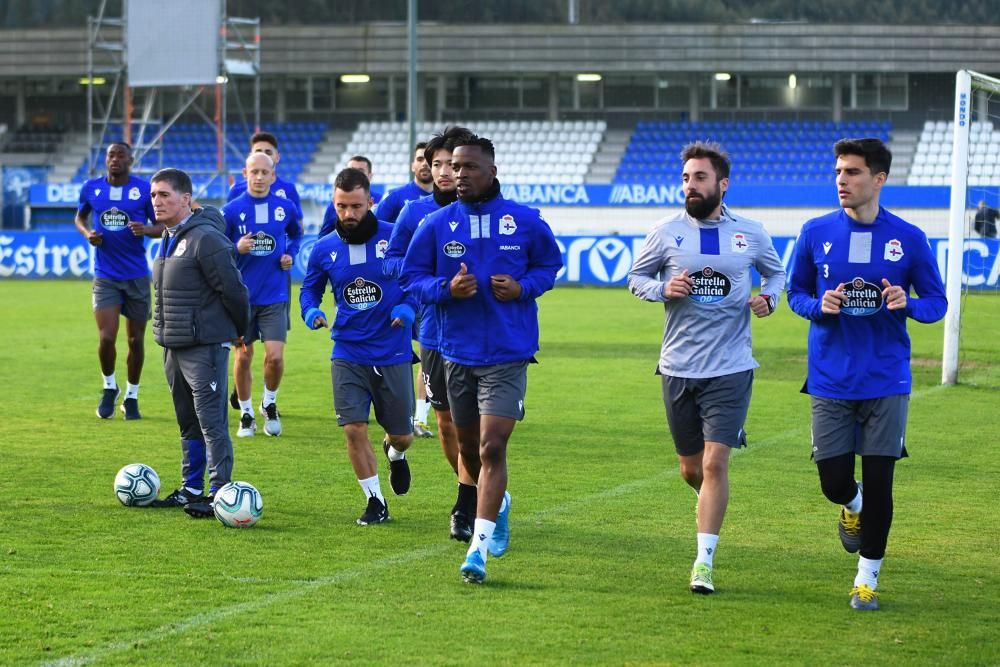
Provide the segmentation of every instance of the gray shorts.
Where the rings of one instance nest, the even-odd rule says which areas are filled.
[[[666,375],[662,376],[662,391],[668,425],[678,454],[684,456],[695,455],[703,451],[706,441],[717,442],[733,448],[746,446],[746,435],[744,427],[752,392],[753,371],[749,370],[717,377],[692,379]]]
[[[287,333],[290,328],[289,305],[287,301],[264,305],[252,305],[248,329],[244,337],[244,343],[251,343],[257,340],[268,341],[287,342]]]
[[[357,364],[341,359],[334,359],[332,365],[332,379],[335,410],[339,427],[351,423],[368,423],[371,409],[374,404],[375,419],[389,435],[409,435],[413,430],[411,412],[414,401],[414,390],[411,364],[407,363],[376,367]]]
[[[501,416],[521,421],[524,416],[524,400],[526,393],[528,360],[485,366],[468,366],[445,360],[445,368],[448,398],[454,423],[458,426],[470,425],[477,421],[481,415]]]
[[[845,400],[810,396],[812,408],[812,457],[815,462],[852,452],[862,456],[886,456],[898,459],[907,456],[905,445],[905,430],[908,411],[909,395],[903,394],[864,400]]]
[[[426,397],[428,401],[435,410],[442,411],[450,410],[447,392],[447,386],[445,368],[445,361],[438,351],[421,346],[420,350],[421,372],[421,380],[424,384]]]
[[[95,278],[92,285],[92,303],[94,311],[117,306],[121,306],[121,314],[130,320],[139,321],[146,321],[151,319],[151,293],[150,289],[151,281],[148,276],[134,279],[121,281],[102,278]]]

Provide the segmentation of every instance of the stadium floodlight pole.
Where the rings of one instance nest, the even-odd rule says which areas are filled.
[[[408,145],[411,152],[416,143],[416,119],[417,97],[417,33],[416,29],[417,19],[417,0],[408,0],[407,26],[408,30],[409,61],[407,83],[408,94],[407,99],[407,116],[409,140]]]
[[[946,278],[946,291],[948,306],[945,321],[942,367],[942,384],[953,385],[957,383],[958,373],[962,284],[965,224],[970,132],[972,108],[972,92],[974,88],[1000,93],[1000,80],[968,70],[960,70],[956,76],[956,86],[951,178],[950,210]]]

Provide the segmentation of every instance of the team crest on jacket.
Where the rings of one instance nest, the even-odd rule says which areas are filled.
[[[286,192],[283,187],[275,192],[276,195],[282,198],[288,199]]]
[[[267,256],[274,252],[276,248],[276,239],[262,231],[258,231],[256,235],[252,239],[253,242],[250,253],[255,256]]]
[[[126,213],[116,208],[112,208],[101,213],[100,218],[102,226],[110,230],[115,231],[120,230],[127,226],[129,221]]]
[[[373,308],[378,305],[381,300],[383,292],[381,287],[376,283],[369,281],[362,277],[358,277],[343,287],[343,297],[348,306],[356,310],[363,311]]]
[[[284,208],[280,206],[277,206],[274,212],[274,217],[276,221],[281,222],[285,220],[286,214]]]
[[[882,290],[879,286],[865,281],[862,277],[856,277],[849,284],[845,286],[844,293],[848,299],[841,306],[841,313],[853,316],[869,316],[881,309],[883,303]]]
[[[129,200],[134,201],[138,201],[141,197],[140,191],[138,187],[132,187],[129,191],[128,196]]]
[[[185,253],[187,246],[187,239],[181,239],[177,245],[175,250],[173,254],[175,256],[181,256]]]
[[[731,241],[732,251],[738,253],[745,253],[749,246],[749,244],[744,233],[735,233],[732,237]]]
[[[462,243],[453,240],[446,243],[443,247],[443,251],[446,256],[453,258],[461,257],[466,253],[466,248]]]
[[[689,298],[697,303],[704,304],[710,304],[722,301],[731,292],[732,283],[729,277],[714,270],[711,266],[706,266],[700,271],[689,275],[694,283]]]
[[[896,239],[892,239],[885,244],[884,253],[884,259],[893,262],[898,262],[903,256],[903,249],[900,241]]]
[[[376,243],[375,248],[376,258],[384,259],[388,246],[388,240],[382,239]]]
[[[516,223],[513,217],[509,214],[506,214],[499,219],[499,233],[502,235],[513,235],[517,229]]]

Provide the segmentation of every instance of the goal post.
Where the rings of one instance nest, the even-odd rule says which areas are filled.
[[[965,244],[965,226],[970,150],[970,132],[973,110],[973,91],[981,90],[1000,95],[1000,80],[969,70],[960,70],[956,77],[956,84],[952,154],[950,206],[947,263],[945,280],[948,305],[945,321],[942,368],[942,384],[953,385],[958,381],[959,359],[959,347],[961,327],[963,265]]]

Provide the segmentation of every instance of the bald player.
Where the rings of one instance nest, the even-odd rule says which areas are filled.
[[[301,216],[298,208],[287,199],[271,192],[275,177],[274,161],[264,152],[254,152],[247,158],[243,172],[247,185],[246,192],[223,207],[227,236],[234,242],[238,255],[237,263],[249,292],[251,315],[248,330],[242,334],[245,345],[236,347],[234,363],[234,382],[241,415],[237,437],[250,437],[256,433],[256,423],[252,398],[252,364],[255,340],[262,340],[264,347],[264,387],[259,409],[265,420],[264,433],[270,436],[279,436],[282,430],[276,399],[284,368],[283,351],[289,327],[289,304],[290,282],[288,277],[300,245],[302,234]]]

